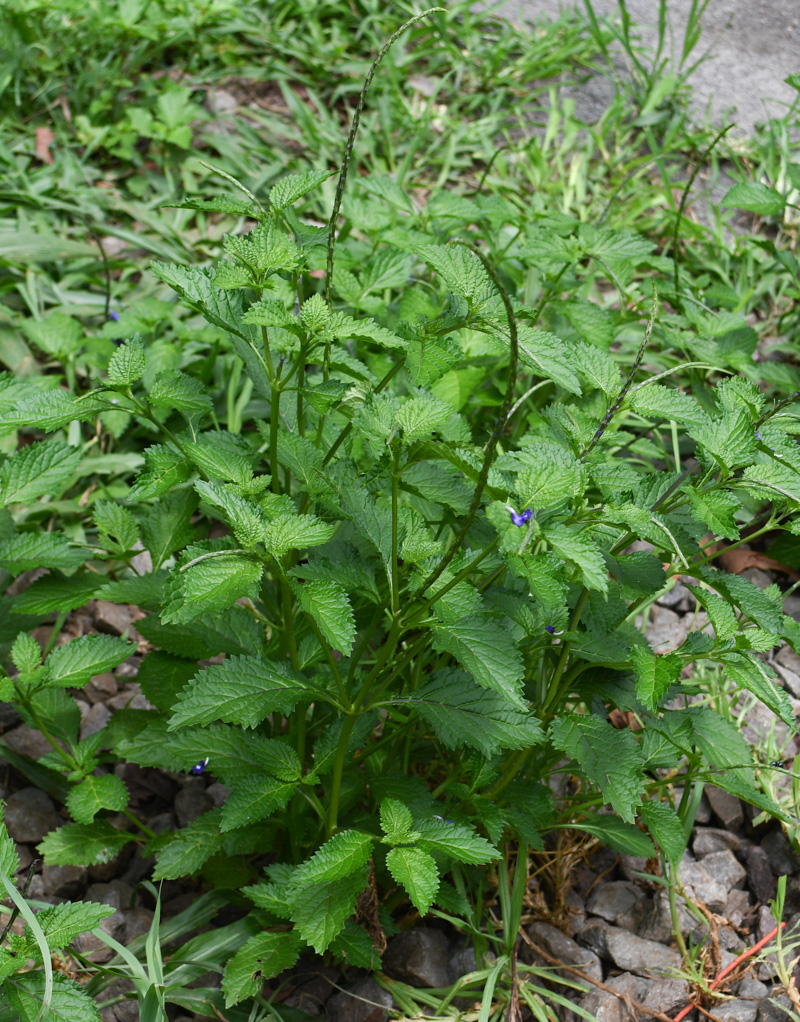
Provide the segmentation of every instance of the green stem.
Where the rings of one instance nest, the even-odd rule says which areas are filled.
[[[571,649],[571,644],[568,640],[563,646],[556,668],[549,684],[549,697],[543,710],[547,711],[558,701],[560,694],[560,683]],[[574,632],[578,625],[589,596],[589,590],[584,588],[579,598],[569,623],[569,631]]]
[[[331,782],[331,790],[328,813],[327,828],[327,835],[329,839],[336,830],[338,825],[338,810],[340,797],[342,777],[346,758],[347,749],[352,731],[359,713],[356,711],[346,715],[337,747]]]
[[[270,431],[269,445],[270,449],[270,470],[272,477],[272,489],[275,494],[281,494],[281,488],[279,472],[280,468],[278,460],[278,436],[280,412],[280,388],[274,383],[271,388]]]
[[[126,808],[121,811],[123,815],[132,821],[142,832],[149,840],[153,840],[157,836],[155,831],[154,831],[141,822],[137,817]]]
[[[47,642],[43,651],[43,659],[47,657],[54,647],[67,618],[68,612],[64,611],[60,611],[57,616],[49,635]]]
[[[391,607],[393,616],[398,615],[400,602],[399,597],[398,554],[398,510],[399,448],[396,448],[392,460],[391,491],[391,513],[392,517],[391,530]]]
[[[404,626],[409,627],[413,625],[413,619],[427,612],[430,607],[460,582],[469,576],[481,561],[493,551],[499,545],[499,537],[497,537],[477,555],[446,584],[439,589],[418,608],[410,611],[411,616],[404,619]]]

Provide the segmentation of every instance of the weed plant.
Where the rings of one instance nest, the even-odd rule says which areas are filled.
[[[631,214],[624,191],[589,217],[589,154],[603,142],[601,130],[584,142],[586,177],[570,176],[559,203],[525,189],[559,159],[558,106],[543,141],[499,154],[467,196],[443,188],[457,164],[444,160],[433,188],[406,187],[423,134],[390,160],[394,136],[369,154],[367,175],[351,174],[369,123],[356,130],[377,60],[368,71],[337,181],[326,167],[284,173],[266,190],[218,168],[215,195],[162,196],[172,228],[158,239],[148,290],[98,332],[76,315],[68,280],[8,272],[9,308],[25,331],[8,350],[21,361],[0,378],[0,426],[7,456],[0,466],[0,561],[5,583],[32,570],[47,573],[2,598],[7,659],[0,692],[53,746],[37,764],[3,749],[11,764],[63,801],[74,821],[47,835],[39,849],[49,864],[104,863],[130,844],[155,857],[154,881],[199,875],[211,889],[194,920],[230,901],[248,914],[165,961],[158,948],[191,928],[186,920],[119,954],[115,967],[134,977],[143,1018],[164,1018],[165,1003],[215,1007],[234,1022],[278,1011],[260,992],[308,948],[354,966],[376,968],[399,909],[446,918],[477,945],[481,968],[447,996],[481,995],[480,1022],[519,996],[540,1019],[548,1013],[538,971],[516,964],[515,949],[528,881],[527,861],[565,828],[577,828],[619,851],[656,859],[668,881],[683,854],[703,785],[717,785],[782,821],[788,816],[759,780],[760,764],[728,714],[708,695],[715,670],[794,727],[793,707],[759,654],[800,637],[776,584],[764,590],[714,566],[722,551],[769,536],[797,549],[800,487],[795,368],[754,361],[759,337],[745,313],[780,296],[790,324],[798,264],[780,243],[791,222],[797,164],[785,162],[783,179],[737,183],[722,203],[775,223],[775,241],[711,254],[679,199]],[[0,830],[3,882],[29,927],[0,948],[10,1010],[33,1020],[42,1005],[88,1019],[106,980],[97,976],[84,990],[48,969],[49,953],[72,939],[58,912],[34,916],[14,887],[13,846]],[[137,678],[151,709],[120,709],[103,731],[80,740],[75,691],[138,651],[128,639],[94,634],[55,644],[67,614],[96,598],[144,609],[135,627],[148,645]],[[231,791],[223,805],[176,832],[156,835],[129,808],[129,791],[112,767],[121,762],[215,777]],[[681,577],[706,615],[675,650],[651,649],[642,630],[650,606]],[[223,973],[222,990],[188,991],[193,958]],[[649,135],[657,153],[631,155],[628,174],[666,166],[665,136]],[[443,1001],[390,984],[403,1010]],[[447,35],[438,9],[403,26]],[[101,277],[97,259],[79,265],[87,295]],[[43,651],[29,631],[55,613],[51,637]],[[760,292],[747,268],[769,265],[771,292]],[[100,922],[70,905],[61,912],[83,930]],[[220,223],[228,224],[221,256],[208,260]],[[435,50],[442,66],[454,44]],[[44,970],[19,971],[29,957]]]

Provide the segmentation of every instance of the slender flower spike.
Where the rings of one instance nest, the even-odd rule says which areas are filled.
[[[197,776],[201,775],[205,770],[209,762],[209,757],[205,757],[205,759],[200,761],[193,767],[191,769],[190,773]]]
[[[506,507],[510,514],[512,523],[516,526],[520,527],[529,522],[533,516],[533,510],[527,509],[519,514],[515,510],[513,507],[507,505]]]

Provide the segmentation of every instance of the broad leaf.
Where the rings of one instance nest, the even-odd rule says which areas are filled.
[[[450,652],[482,687],[493,690],[498,693],[512,706],[523,712],[527,712],[527,706],[522,697],[522,683],[524,672],[522,657],[511,636],[503,631],[497,621],[476,615],[450,625],[438,625],[433,627],[434,639],[433,645],[437,652]]]
[[[434,900],[439,886],[439,876],[435,861],[430,854],[417,847],[395,847],[387,853],[386,865],[394,880],[405,888],[412,903],[422,917],[425,916]]]
[[[17,451],[0,466],[0,506],[21,503],[30,503],[37,498],[47,494],[58,496],[73,476],[82,456],[80,449],[64,443],[50,441],[32,444]]]
[[[79,824],[91,824],[98,812],[105,810],[121,811],[127,807],[129,800],[128,791],[123,781],[112,773],[98,777],[90,775],[70,791],[66,804],[70,813]]]
[[[55,649],[48,657],[45,667],[45,679],[48,683],[62,687],[82,687],[94,676],[111,670],[119,665],[136,651],[136,645],[119,638],[106,635],[94,635],[90,634],[74,639]]]
[[[265,981],[278,975],[296,962],[300,952],[300,943],[295,931],[275,933],[266,932],[253,935],[225,965],[222,984],[226,1008],[259,993]]]

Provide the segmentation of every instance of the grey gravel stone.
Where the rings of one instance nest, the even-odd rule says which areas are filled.
[[[292,979],[298,983],[282,1003],[299,1010],[313,1017],[319,1016],[323,1013],[325,1006],[337,989],[332,983],[340,984],[341,978],[339,971],[322,965],[312,959],[306,962],[302,960]]]
[[[399,934],[390,940],[383,958],[383,969],[391,978],[399,979],[416,987],[444,987],[448,985],[448,947],[446,939],[439,931],[417,927]]]
[[[733,890],[729,894],[724,911],[724,916],[729,922],[735,926],[741,926],[744,920],[750,913],[751,906],[749,893],[745,890]]]
[[[700,800],[695,816],[695,824],[703,826],[711,822],[713,813],[709,802],[707,796],[704,792]]]
[[[667,890],[659,890],[655,895],[648,911],[637,929],[638,937],[664,944],[669,943],[673,937],[673,927],[668,894]],[[694,927],[694,921],[687,908],[683,899],[679,897],[678,902],[678,918],[681,931],[685,935]]]
[[[692,846],[693,854],[698,860],[702,860],[705,856],[727,849],[737,854],[741,852],[743,847],[741,838],[737,835],[723,829],[704,827],[696,827],[694,831],[694,838]]]
[[[779,677],[788,691],[796,698],[800,698],[800,657],[788,645],[784,645],[776,655],[773,664]]]
[[[98,631],[119,636],[131,628],[133,620],[130,608],[126,605],[112,603],[108,601],[97,600],[94,604],[94,620]]]
[[[394,1003],[390,994],[376,983],[371,976],[358,981],[348,992],[343,991],[336,994],[327,1002],[326,1009],[327,1022],[384,1022],[387,1018],[387,1009],[391,1009]]]
[[[767,996],[769,988],[757,979],[751,976],[746,976],[738,985],[736,992],[739,998],[746,999],[750,998],[759,1000]]]
[[[762,1001],[758,1006],[756,1017],[756,1022],[786,1022],[794,1017],[792,1016],[793,1009],[789,997],[784,993],[779,993]]]
[[[660,1012],[669,1016],[673,1016],[678,1012],[688,1003],[689,995],[689,985],[683,980],[675,978],[667,978],[653,982],[641,1003],[647,1008]]]
[[[651,608],[645,631],[645,635],[652,647],[659,653],[672,651],[682,644],[687,634],[687,626],[677,613],[665,607],[654,604]]]
[[[726,849],[707,855],[702,861],[702,866],[711,876],[725,887],[727,892],[733,889],[739,889],[743,887],[746,876],[746,871],[740,864],[731,850]]]
[[[528,935],[532,942],[548,954],[562,962],[580,969],[588,976],[594,979],[602,980],[603,972],[599,957],[592,950],[581,946],[557,928],[544,922],[536,921],[527,928]],[[526,946],[527,952],[531,949]]]
[[[713,1005],[710,1010],[713,1015],[722,1022],[754,1022],[758,1009],[758,1004],[753,1001],[737,999]]]
[[[116,694],[118,690],[118,684],[114,675],[110,672],[106,672],[92,678],[83,689],[83,693],[90,703],[94,704],[103,701]]]
[[[24,724],[3,733],[3,741],[15,752],[19,755],[25,756],[33,760],[37,760],[53,751],[53,748],[41,732]]]
[[[774,896],[776,887],[775,878],[772,871],[767,854],[760,846],[753,846],[747,850],[746,859],[746,865],[749,888],[757,901],[764,903],[768,902]]]
[[[188,784],[176,794],[174,805],[175,814],[181,827],[185,827],[214,807],[213,800],[201,785],[193,784]]]
[[[218,782],[214,782],[206,788],[206,794],[212,799],[214,806],[218,807],[223,805],[226,801],[230,794],[231,789]]]
[[[628,881],[613,881],[607,883],[599,884],[590,894],[586,902],[586,910],[588,914],[598,916],[612,923],[617,922],[618,918],[629,911],[638,903],[642,902],[645,898],[644,892],[634,884]]]
[[[679,878],[688,896],[701,900],[712,912],[723,912],[727,900],[728,888],[707,871],[703,863],[683,861],[680,865],[678,871]]]
[[[125,920],[122,943],[127,946],[135,938],[146,934],[150,931],[154,917],[154,913],[149,909],[142,907],[135,907],[124,912]]]
[[[647,873],[647,860],[642,857],[623,854],[620,858],[619,868],[626,880],[633,881],[637,879],[637,874],[643,873]]]
[[[691,608],[690,604],[693,598],[689,590],[682,582],[678,581],[671,589],[659,596],[657,602],[660,606],[672,609],[676,608],[681,611],[687,611]]]
[[[760,847],[766,854],[771,868],[776,877],[794,874],[800,867],[800,857],[793,853],[787,837],[782,830],[773,830],[765,836],[760,843]]]
[[[21,719],[15,704],[2,702],[0,705],[0,734],[3,734],[17,726]]]
[[[41,875],[47,894],[70,899],[77,899],[85,889],[88,877],[88,872],[85,866],[71,865],[62,866],[45,864]]]
[[[90,932],[85,932],[77,936],[73,942],[76,950],[85,955],[94,963],[104,963],[110,960],[115,953],[107,944]],[[113,914],[101,920],[97,928],[117,940],[121,937],[125,924],[125,918],[123,913],[117,910]]]
[[[81,741],[91,735],[103,730],[111,718],[112,714],[106,705],[101,702],[97,702],[88,709],[88,712],[81,714],[80,735]]]
[[[652,982],[630,973],[623,974],[609,979],[605,984],[610,990],[594,988],[584,995],[580,1003],[581,1007],[595,1017],[598,1022],[629,1022],[630,1016],[625,1000],[614,995],[611,991],[616,991],[640,1002],[646,997]]]
[[[574,937],[585,925],[586,921],[585,903],[578,893],[572,889],[569,889],[564,896],[564,906],[567,913],[565,921],[566,932],[568,936]]]
[[[708,786],[705,791],[713,811],[727,831],[738,832],[744,823],[744,816],[740,800],[723,789],[713,786]]]
[[[139,1022],[140,1018],[140,1012],[138,999],[132,999],[120,1002],[113,1007],[115,1022]]]
[[[602,958],[613,962],[617,968],[640,975],[655,976],[679,968],[680,956],[677,952],[658,943],[640,937],[600,920],[596,920],[589,923],[580,935],[581,942],[586,944]]]
[[[5,823],[9,834],[15,842],[37,844],[52,830],[62,825],[64,821],[57,814],[52,800],[46,793],[36,788],[31,787],[22,789],[9,796],[5,805]]]
[[[21,844],[15,844],[15,849],[19,864],[18,872],[23,872],[27,870],[33,860],[33,854],[27,845]]]
[[[84,901],[108,905],[116,909],[129,909],[134,890],[122,880],[114,879],[107,883],[94,883],[87,889]]]

